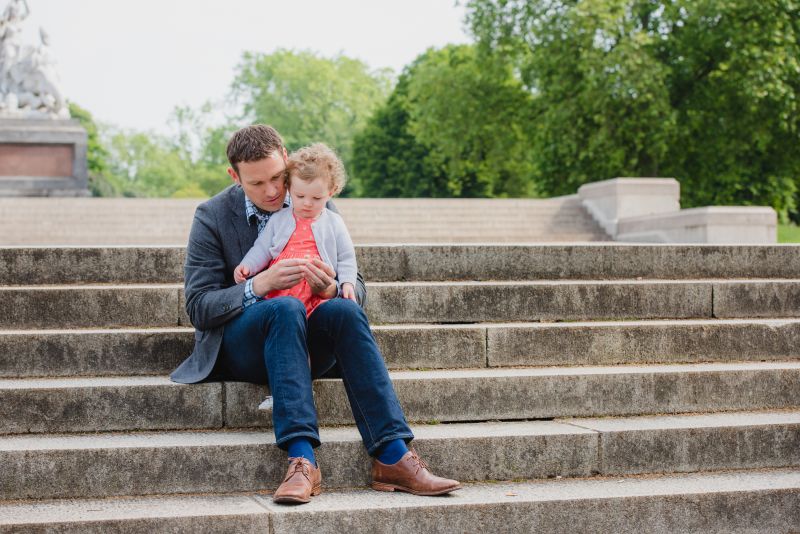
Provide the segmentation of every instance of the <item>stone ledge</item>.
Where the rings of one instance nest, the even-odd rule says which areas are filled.
[[[245,534],[270,531],[276,534],[304,531],[339,533],[368,532],[528,532],[534,529],[552,533],[601,532],[637,533],[646,532],[728,532],[750,530],[757,523],[763,531],[786,532],[800,527],[800,470],[778,470],[660,476],[470,484],[448,497],[428,498],[402,494],[383,494],[366,489],[326,492],[300,508],[274,505],[269,496],[246,494],[207,496],[199,495],[8,503],[0,506],[0,527],[15,532],[46,531],[87,534],[114,532],[235,532]]]
[[[777,213],[770,207],[735,206],[714,206],[681,210],[679,200],[679,183],[671,178],[618,178],[584,185],[579,188],[579,195],[584,206],[596,221],[617,241],[667,243],[691,243],[738,244],[755,243],[769,244],[777,242]]]

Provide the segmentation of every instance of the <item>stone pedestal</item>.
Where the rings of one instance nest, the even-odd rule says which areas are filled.
[[[87,168],[87,134],[77,120],[34,120],[0,119],[0,196],[89,196]]]
[[[772,207],[746,206],[716,206],[686,209],[681,209],[679,201],[679,183],[673,178],[616,178],[580,186],[578,194],[584,207],[615,241],[658,243],[762,244],[772,244],[777,242],[777,214]]]

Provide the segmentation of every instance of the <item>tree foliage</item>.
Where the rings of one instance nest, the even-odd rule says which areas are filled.
[[[535,192],[532,176],[534,163],[530,149],[527,112],[531,104],[531,98],[506,63],[479,63],[474,46],[461,45],[426,51],[405,69],[388,101],[370,120],[364,131],[355,140],[354,169],[362,182],[365,196],[453,196],[458,197],[527,196]]]
[[[99,130],[90,112],[73,102],[69,102],[69,111],[72,118],[78,121],[87,133],[87,158],[88,186],[93,196],[116,196],[120,194],[120,188],[110,175],[108,164],[109,154],[101,142]]]
[[[468,21],[486,61],[506,60],[513,64],[534,98],[530,107],[535,125],[533,147],[538,164],[536,180],[550,194],[572,193],[582,183],[618,176],[673,176],[682,183],[682,202],[688,206],[708,204],[768,204],[784,215],[795,210],[800,168],[798,100],[800,96],[800,3],[795,0],[599,0],[570,1],[546,0],[471,0],[467,3]]]
[[[364,62],[341,55],[331,58],[326,58],[309,51],[280,50],[269,54],[245,53],[232,86],[233,97],[243,110],[242,123],[264,123],[272,125],[281,133],[289,151],[314,142],[324,142],[336,150],[348,169],[352,158],[352,144],[355,133],[363,128],[375,108],[384,102],[391,86],[390,72],[386,70],[371,70]],[[357,183],[350,183],[348,189],[356,187]]]

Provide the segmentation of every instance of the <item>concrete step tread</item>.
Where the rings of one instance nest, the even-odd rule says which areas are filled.
[[[589,327],[628,327],[651,326],[672,326],[677,327],[692,326],[739,325],[745,326],[750,325],[780,326],[800,323],[800,318],[785,317],[787,318],[742,318],[720,319],[713,318],[691,319],[648,319],[580,321],[496,322],[481,322],[465,324],[447,324],[413,323],[371,325],[372,330],[389,331],[439,330],[460,330],[482,328],[494,329],[513,328],[529,328],[533,329],[554,328],[574,329]],[[38,328],[24,329],[0,329],[0,335],[105,335],[191,333],[196,330],[192,327],[135,327],[101,328],[87,328],[43,329]]]
[[[65,524],[167,518],[254,515],[263,515],[265,527],[269,516],[300,516],[325,512],[346,512],[355,510],[428,509],[474,505],[489,507],[496,505],[506,506],[527,502],[572,502],[584,500],[606,500],[618,498],[645,498],[649,496],[697,496],[715,493],[772,491],[777,490],[800,491],[800,469],[773,469],[674,475],[613,477],[584,479],[544,480],[517,482],[465,484],[462,489],[445,498],[428,498],[399,493],[387,494],[365,489],[326,491],[306,505],[295,507],[275,505],[269,496],[262,493],[241,494],[132,497],[105,499],[32,501],[0,504],[0,525],[35,525],[53,523]]]
[[[765,370],[789,370],[800,369],[800,361],[770,361],[766,362],[741,362],[670,364],[653,364],[600,366],[550,367],[526,367],[438,370],[423,371],[409,370],[389,371],[393,380],[443,379],[468,379],[545,376],[572,376],[638,374],[678,374],[687,373],[752,371]]]
[[[551,376],[570,376],[671,373],[725,372],[769,370],[793,370],[800,369],[800,361],[790,360],[788,361],[740,362],[716,362],[669,364],[649,364],[598,366],[518,367],[457,369],[413,370],[390,370],[389,374],[393,381],[406,380],[437,380],[530,377]],[[184,387],[187,386],[173,382],[166,376],[104,376],[100,377],[10,378],[0,379],[0,390],[29,389],[57,389],[74,388],[155,386]],[[192,387],[212,386],[220,382],[211,382],[203,385],[196,384]],[[319,379],[319,381],[338,381],[341,379]]]
[[[687,285],[702,283],[728,284],[755,283],[765,283],[769,284],[784,283],[790,283],[795,284],[800,282],[799,278],[749,278],[733,279],[711,278],[687,279],[652,279],[635,279],[569,279],[547,280],[469,280],[447,281],[416,281],[366,282],[367,287],[467,287],[516,286],[566,286],[577,285],[581,286],[594,285],[664,285],[668,284]],[[7,285],[0,286],[0,290],[7,291],[39,291],[72,290],[112,289],[117,288],[129,290],[134,289],[184,289],[184,284],[152,283],[138,283],[134,284],[120,283],[104,283],[90,284],[82,283],[76,284]]]
[[[578,285],[582,286],[591,285],[664,285],[668,284],[687,285],[702,283],[729,284],[754,283],[799,283],[800,279],[788,278],[758,278],[736,279],[703,278],[697,279],[637,279],[595,280],[590,279],[528,280],[500,280],[434,281],[406,281],[384,282],[368,282],[366,287],[408,287],[412,286],[431,287],[454,287],[475,286],[480,287],[503,286],[563,286]]]
[[[410,425],[417,440],[462,440],[470,438],[542,436],[555,436],[660,430],[768,427],[782,427],[788,425],[800,425],[800,409],[785,409],[781,410],[728,412],[724,413],[594,418],[571,418],[537,421],[454,423],[431,425]],[[0,437],[0,451],[129,449],[134,448],[171,448],[268,445],[276,443],[272,432],[261,430],[210,430],[204,431],[117,432],[91,434],[49,434],[4,436]],[[320,427],[320,436],[323,443],[361,442],[361,437],[354,426]]]

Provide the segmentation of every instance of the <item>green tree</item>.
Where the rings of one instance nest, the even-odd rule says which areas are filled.
[[[419,143],[430,148],[429,162],[447,177],[447,189],[451,196],[464,197],[529,196],[535,194],[533,160],[529,137],[531,97],[506,63],[498,62],[479,62],[475,48],[467,45],[451,46],[438,50],[429,50],[417,65],[409,82],[409,129]]]
[[[439,50],[428,50],[405,69],[388,101],[370,120],[363,132],[355,140],[354,169],[362,181],[365,196],[446,196],[450,197],[529,196],[535,192],[528,126],[531,122],[527,116],[531,97],[514,75],[509,66],[502,63],[480,64],[473,46],[448,46]]]
[[[797,150],[800,85],[800,4],[795,0],[593,0],[579,1],[533,0],[469,0],[468,22],[488,62],[503,57],[514,64],[532,95],[538,182],[550,194],[572,193],[582,183],[618,176],[673,176],[681,181],[684,206],[722,203],[769,204],[784,215],[796,209],[795,197],[800,168],[800,154]]]
[[[391,85],[390,72],[385,70],[372,71],[361,61],[340,55],[332,58],[324,58],[312,52],[281,49],[271,54],[245,53],[232,86],[233,97],[243,110],[242,122],[251,123],[260,122],[272,125],[280,132],[290,151],[316,141],[327,143],[336,150],[348,168],[351,161],[353,137],[362,128],[375,108],[384,102]],[[357,183],[351,183],[348,189],[357,188]]]
[[[72,118],[78,120],[87,133],[87,164],[89,188],[93,196],[118,196],[121,191],[121,186],[110,173],[107,161],[110,153],[101,144],[98,128],[90,112],[77,104],[69,102],[69,111]]]
[[[397,85],[385,105],[378,109],[369,120],[365,128],[354,137],[353,172],[358,176],[362,189],[362,196],[371,197],[448,197],[447,179],[440,169],[431,164],[429,158],[430,151],[426,147],[419,143],[409,129],[408,79],[410,75],[408,68],[399,78]]]

